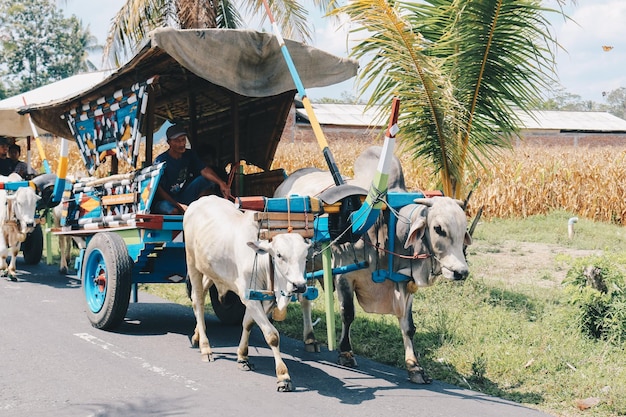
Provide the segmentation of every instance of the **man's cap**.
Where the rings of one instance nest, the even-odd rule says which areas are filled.
[[[0,136],[0,145],[6,145],[8,146],[12,144],[12,142],[8,137],[4,136]]]
[[[167,129],[166,134],[167,140],[174,139],[181,136],[186,135],[187,135],[186,129],[181,125],[174,124]]]

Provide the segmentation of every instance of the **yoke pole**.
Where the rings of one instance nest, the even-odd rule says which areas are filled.
[[[51,174],[51,169],[47,159],[46,158],[45,152],[43,147],[35,125],[31,117],[30,113],[27,113],[27,116],[31,130],[35,139],[36,145],[46,174]],[[22,95],[22,100],[25,106],[27,105],[26,98]]]
[[[280,48],[297,90],[301,98],[315,136],[324,156],[336,186],[344,184],[344,182],[328,144],[328,143],[315,114],[303,84],[276,22],[270,9],[268,0],[262,0],[272,27],[273,31],[279,43]]]

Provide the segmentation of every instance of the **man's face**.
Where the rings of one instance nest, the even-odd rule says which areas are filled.
[[[184,153],[186,149],[187,137],[186,135],[182,135],[175,138],[169,139],[168,143],[173,152],[180,153]]]
[[[18,159],[20,154],[18,150],[16,149],[10,149],[9,152],[9,157],[12,159],[16,160]]]
[[[6,157],[8,150],[8,145],[6,144],[0,144],[0,154]]]

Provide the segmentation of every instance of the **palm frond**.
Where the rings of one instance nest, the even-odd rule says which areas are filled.
[[[221,28],[228,28],[233,29],[245,26],[243,19],[235,6],[232,1],[228,0],[218,0],[217,5],[218,9],[217,14],[216,27]]]
[[[406,15],[411,24],[430,44],[425,54],[444,60],[443,70],[454,88],[454,96],[463,108],[464,125],[458,146],[462,149],[459,172],[470,170],[499,155],[501,149],[509,148],[513,138],[518,135],[519,122],[516,118],[516,109],[531,110],[534,104],[544,91],[548,91],[555,82],[555,63],[554,50],[558,45],[550,30],[545,14],[560,11],[542,7],[539,0],[425,0],[420,3],[408,2],[403,4]],[[455,187],[455,195],[460,195],[463,177],[458,177]]]
[[[444,177],[443,184],[450,183],[448,176],[456,177],[461,174],[456,169],[459,165],[460,159],[459,148],[455,142],[458,132],[463,129],[461,109],[453,94],[454,89],[444,72],[445,61],[425,53],[430,44],[419,32],[415,30],[393,2],[382,0],[359,0],[339,8],[333,13],[347,13],[352,21],[360,25],[353,33],[365,32],[366,37],[353,51],[353,56],[359,59],[369,59],[359,76],[359,88],[362,93],[373,87],[370,103],[389,103],[395,95],[401,99],[401,108],[400,121],[402,128],[401,139],[416,158],[432,163],[435,171],[440,173]],[[449,186],[445,193],[451,193]]]
[[[117,66],[124,62],[126,58],[132,55],[145,38],[148,32],[158,27],[167,26],[174,26],[178,25],[174,3],[166,0],[128,0],[112,20],[103,54],[104,63]]]
[[[307,21],[309,16],[307,9],[301,5],[298,0],[269,0],[270,9],[277,24],[280,27],[282,35],[286,38],[300,40],[306,42],[312,41],[312,34],[309,25]],[[248,11],[261,18],[261,23],[268,21],[262,0],[254,0],[249,2],[248,7]],[[315,0],[318,4],[320,0]]]

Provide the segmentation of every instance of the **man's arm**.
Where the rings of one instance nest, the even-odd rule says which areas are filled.
[[[169,202],[179,209],[180,211],[180,215],[184,213],[187,207],[187,206],[182,204],[177,201],[159,185],[156,192],[156,196],[161,200],[165,200]]]
[[[230,188],[215,172],[211,167],[205,166],[201,171],[201,175],[208,180],[216,183],[219,187],[224,197],[228,199],[232,199]]]

